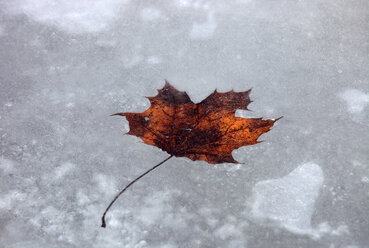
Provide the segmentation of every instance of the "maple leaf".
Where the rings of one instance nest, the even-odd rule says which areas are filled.
[[[243,92],[237,92],[231,91],[223,93],[215,91],[205,99],[197,104],[193,103],[186,92],[179,91],[166,81],[165,86],[159,90],[157,95],[153,97],[147,97],[150,101],[151,105],[149,109],[142,113],[118,113],[113,115],[125,116],[129,122],[130,131],[127,134],[139,137],[147,144],[155,146],[172,155],[178,157],[187,157],[193,160],[203,160],[211,164],[226,163],[238,163],[232,156],[232,151],[243,146],[259,143],[261,142],[256,140],[264,133],[268,132],[273,125],[279,118],[274,120],[263,120],[260,118],[247,118],[236,117],[235,113],[237,109],[248,110],[247,106],[251,103],[249,96],[251,89]]]
[[[247,106],[251,103],[249,96],[251,89],[243,92],[237,92],[231,91],[223,93],[215,91],[198,104],[193,103],[186,92],[179,91],[166,81],[165,86],[159,90],[157,95],[153,97],[147,97],[152,105],[144,113],[129,113],[125,112],[121,113],[113,114],[123,116],[128,120],[130,129],[127,134],[136,136],[142,139],[144,143],[158,147],[170,154],[170,156],[147,171],[136,178],[120,191],[111,202],[106,209],[102,217],[102,227],[106,227],[105,216],[107,212],[120,195],[141,178],[174,156],[179,157],[187,157],[193,160],[203,160],[211,164],[226,163],[239,163],[232,157],[232,151],[246,145],[251,145],[259,143],[258,138],[264,133],[268,132],[278,119],[246,118],[236,117],[235,113],[237,109],[248,110]]]

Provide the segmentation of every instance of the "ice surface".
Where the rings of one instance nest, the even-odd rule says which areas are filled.
[[[253,193],[255,198],[252,208],[252,214],[257,218],[269,218],[278,222],[292,232],[301,233],[307,233],[311,232],[311,219],[314,209],[314,205],[319,195],[324,179],[323,173],[319,165],[312,163],[308,163],[298,167],[286,176],[279,179],[274,179],[258,182],[253,189]]]
[[[280,1],[253,0],[221,1],[178,0],[172,1],[83,0],[17,0],[0,2],[0,248],[81,248],[85,247],[138,248],[214,247],[251,248],[369,247],[369,216],[368,171],[369,167],[368,77],[369,73],[367,24],[369,10],[367,1],[322,0]],[[120,117],[109,117],[115,112],[143,112],[151,103],[143,96],[154,96],[166,78],[177,88],[187,92],[194,102],[201,101],[216,89],[220,91],[245,91],[252,87],[250,111],[237,111],[238,117],[284,118],[277,122],[271,131],[262,136],[263,143],[238,149],[232,155],[243,164],[212,165],[183,158],[173,158],[138,182],[117,201],[106,217],[107,229],[101,228],[100,218],[107,205],[122,188],[139,175],[168,156],[162,150],[144,144],[136,137],[125,135],[129,128],[127,121]]]
[[[358,113],[362,112],[369,103],[369,94],[365,94],[365,93],[359,90],[355,89],[346,89],[345,91],[340,94],[341,99],[345,101],[347,105],[348,109],[349,112],[354,113]]]
[[[0,37],[4,35],[5,35],[5,31],[3,26],[1,24],[0,27]]]
[[[81,0],[77,1],[69,0],[64,1],[50,0],[27,0],[23,1],[17,0],[5,5],[10,12],[17,13],[23,13],[30,16],[33,19],[47,25],[54,25],[64,30],[75,33],[98,32],[107,28],[114,18],[119,12],[119,10],[126,1],[124,0]]]
[[[4,158],[0,158],[0,169],[5,173],[11,173],[9,172],[13,171],[14,166],[14,162],[8,159]]]
[[[321,223],[318,228],[314,229],[311,225],[311,219],[315,209],[315,203],[323,186],[324,178],[323,173],[319,165],[312,163],[308,163],[299,166],[286,176],[279,179],[274,179],[258,182],[253,189],[253,200],[251,213],[253,218],[261,220],[269,219],[276,222],[279,225],[296,234],[306,234],[318,239],[322,235],[328,232],[332,232],[332,234],[338,235],[342,233],[348,233],[347,226],[340,226],[337,230],[333,230],[325,223]]]
[[[142,10],[140,14],[141,18],[145,21],[154,21],[161,17],[161,14],[159,9],[155,8],[146,8]]]
[[[54,172],[54,176],[55,180],[59,180],[66,176],[68,174],[72,172],[72,171],[75,167],[76,166],[71,163],[67,163],[69,162],[65,163],[64,163],[60,166],[56,168]]]
[[[190,35],[191,38],[196,40],[197,39],[201,40],[206,39],[208,39],[212,37],[216,29],[217,25],[213,14],[211,13],[209,13],[207,17],[207,18],[206,22],[202,23],[194,23],[191,30]]]

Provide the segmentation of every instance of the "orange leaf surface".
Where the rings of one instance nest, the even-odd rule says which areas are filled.
[[[259,143],[258,137],[267,132],[279,118],[274,120],[262,120],[262,118],[246,118],[236,117],[235,113],[237,109],[248,110],[247,107],[251,101],[249,97],[250,90],[242,92],[236,92],[232,91],[221,93],[215,91],[198,104],[193,103],[186,92],[179,91],[166,81],[165,87],[159,90],[157,95],[153,97],[146,97],[150,100],[151,106],[144,113],[118,113],[113,115],[125,116],[129,122],[130,131],[127,134],[136,136],[142,139],[144,143],[158,147],[171,155],[178,157],[187,157],[193,160],[203,160],[211,164],[226,163],[238,163],[232,156],[232,151],[240,147]]]

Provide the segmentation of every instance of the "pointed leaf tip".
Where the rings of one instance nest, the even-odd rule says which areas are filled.
[[[169,82],[169,81],[165,79],[165,84],[163,88],[174,88]]]
[[[125,116],[126,113],[124,112],[120,113],[117,113],[109,115],[112,116],[117,116],[117,115],[121,116]]]

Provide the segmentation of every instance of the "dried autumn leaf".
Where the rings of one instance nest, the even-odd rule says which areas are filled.
[[[260,118],[247,118],[236,117],[235,113],[237,109],[249,110],[246,108],[251,101],[249,97],[250,90],[243,92],[236,92],[232,91],[221,93],[215,91],[200,103],[196,104],[192,102],[186,92],[180,92],[167,82],[155,97],[147,97],[150,101],[151,105],[149,109],[142,113],[118,113],[113,115],[125,116],[129,122],[130,131],[127,134],[136,136],[140,138],[147,144],[158,147],[164,151],[168,152],[170,156],[136,178],[120,191],[108,206],[102,216],[102,227],[106,227],[105,216],[109,209],[122,193],[141,178],[174,156],[179,157],[187,157],[193,160],[203,160],[211,164],[226,163],[238,163],[232,156],[232,151],[243,146],[257,144],[259,136],[268,131],[279,118],[274,120],[263,120]]]
[[[147,97],[150,101],[151,105],[149,109],[142,113],[118,113],[113,115],[125,116],[129,122],[130,131],[127,134],[139,137],[147,144],[155,146],[172,155],[179,157],[187,157],[193,160],[203,160],[211,164],[226,163],[238,163],[232,156],[232,151],[243,146],[259,143],[258,137],[264,133],[268,132],[273,125],[278,119],[272,120],[263,120],[260,118],[247,118],[236,117],[235,113],[237,109],[249,110],[246,108],[251,101],[249,97],[250,90],[243,92],[234,92],[233,90],[225,93],[214,92],[201,102],[197,104],[193,103],[186,92],[179,91],[167,82],[155,97]]]

